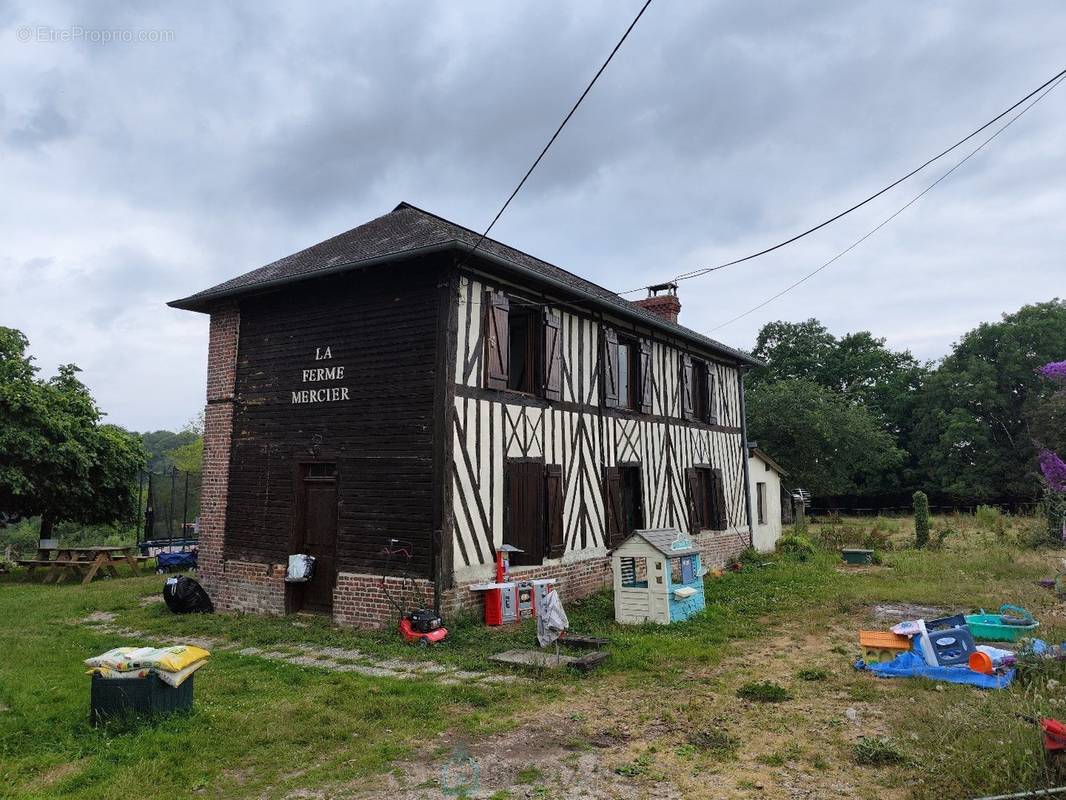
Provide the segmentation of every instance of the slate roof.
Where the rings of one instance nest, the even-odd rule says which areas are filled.
[[[636,530],[633,535],[643,538],[646,542],[669,558],[685,556],[700,552],[694,547],[682,550],[671,549],[671,545],[676,541],[680,532],[676,529],[648,529],[644,530]],[[683,537],[686,541],[689,537]]]
[[[392,212],[291,255],[187,297],[167,303],[172,307],[196,311],[208,311],[217,302],[248,293],[315,277],[450,249],[470,252],[479,239],[479,233],[402,202]],[[762,363],[750,355],[644,310],[607,289],[551,264],[490,238],[485,238],[474,256],[558,286],[590,301],[590,305],[665,331],[733,360],[756,366]]]

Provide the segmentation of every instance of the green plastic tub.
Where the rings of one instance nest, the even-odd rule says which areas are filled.
[[[990,641],[1016,641],[1031,634],[1040,625],[1029,612],[1016,606],[1005,605],[1000,608],[1000,613],[987,613],[983,610],[978,614],[965,615],[966,623],[975,639]],[[1026,620],[1025,624],[1008,624],[1003,621],[1003,616],[1008,613],[1014,617],[1018,617]]]
[[[872,564],[874,551],[870,549],[846,548],[841,550],[843,559],[848,565],[868,565]]]

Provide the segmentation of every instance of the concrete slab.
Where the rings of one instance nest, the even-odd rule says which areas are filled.
[[[536,650],[516,650],[511,650],[489,657],[494,662],[512,665],[528,666],[551,669],[556,669],[570,666],[578,662],[578,658],[561,653],[557,656],[553,649],[544,651]]]

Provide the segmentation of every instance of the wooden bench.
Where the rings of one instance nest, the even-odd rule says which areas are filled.
[[[28,567],[28,571],[31,575],[36,567],[46,567],[50,570],[43,579],[42,583],[47,583],[53,580],[58,583],[64,579],[68,573],[83,575],[83,570],[91,566],[92,561],[68,559],[20,559],[15,562],[20,565]]]

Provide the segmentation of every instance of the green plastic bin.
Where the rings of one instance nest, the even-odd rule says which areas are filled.
[[[1013,606],[1005,605],[1000,608],[1000,613],[987,613],[983,610],[978,614],[965,615],[966,624],[975,638],[986,641],[1016,641],[1032,633],[1040,625],[1027,610]],[[1031,621],[1027,624],[1008,624],[1003,622],[1004,612],[1017,612],[1012,615]]]
[[[91,681],[90,723],[98,726],[106,717],[158,716],[180,711],[190,710],[192,706],[195,674],[191,675],[178,687],[172,687],[153,674],[142,679],[107,679],[94,674]]]
[[[869,565],[873,563],[873,555],[874,551],[870,549],[847,548],[841,550],[844,561],[848,564],[853,565]]]

